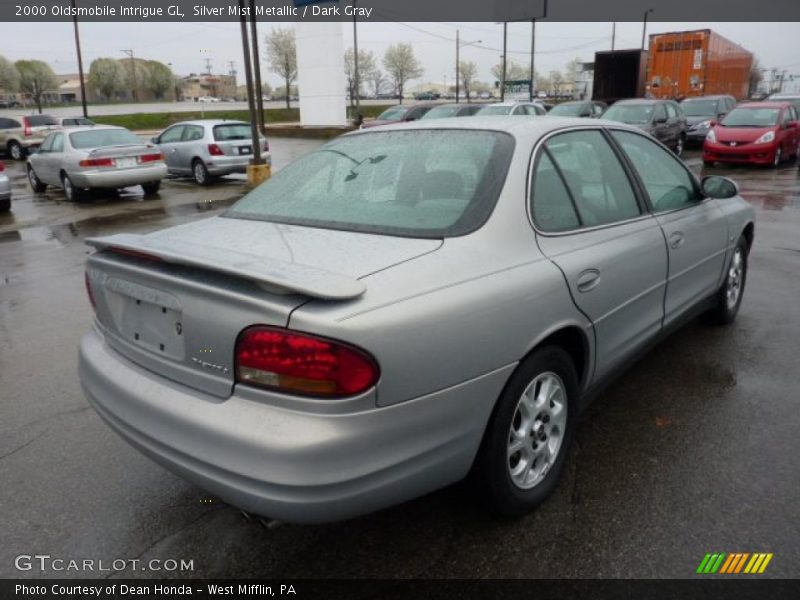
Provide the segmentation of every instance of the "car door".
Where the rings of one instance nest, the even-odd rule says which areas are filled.
[[[793,156],[798,149],[798,137],[800,134],[800,129],[798,129],[797,117],[794,106],[788,106],[783,111],[780,121],[779,133],[782,137],[782,151],[784,157]]]
[[[57,133],[53,133],[46,137],[36,153],[31,156],[29,160],[36,175],[41,182],[52,185],[60,185],[60,181],[53,179],[53,159],[52,148],[54,139]]]
[[[48,136],[51,140],[51,145],[46,155],[46,164],[43,178],[40,174],[40,178],[43,182],[54,185],[61,185],[61,172],[64,161],[64,132],[59,131]]]
[[[183,172],[191,172],[193,159],[202,153],[200,147],[206,131],[202,125],[185,125],[180,143],[175,144],[176,148],[176,170]]]
[[[715,293],[721,284],[728,234],[727,221],[716,200],[703,197],[696,179],[683,162],[672,154],[642,135],[625,131],[613,131],[613,135],[632,164],[648,197],[648,201],[667,241],[669,256],[668,282],[665,298],[665,325],[669,324],[694,305]]]
[[[676,105],[671,102],[665,102],[664,105],[667,115],[667,126],[666,130],[667,140],[665,143],[669,146],[674,148],[682,132],[681,117]]]
[[[657,139],[666,145],[670,145],[670,139],[669,126],[667,120],[667,113],[664,103],[659,102],[654,107],[652,119],[652,135]]]
[[[164,131],[159,137],[157,143],[165,157],[168,169],[172,172],[181,172],[182,168],[179,162],[178,150],[181,142],[185,127],[182,125],[175,125]]]
[[[531,214],[537,233],[537,242],[541,250],[562,272],[574,302],[594,325],[596,342],[595,378],[602,377],[620,364],[660,330],[663,318],[663,302],[667,271],[667,251],[662,232],[656,220],[644,211],[644,203],[635,190],[629,168],[620,161],[607,136],[600,128],[575,130],[554,134],[540,147],[534,162],[531,186]]]

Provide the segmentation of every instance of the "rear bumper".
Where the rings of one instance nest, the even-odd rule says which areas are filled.
[[[0,200],[8,200],[11,196],[11,187],[10,180],[5,176],[0,178]]]
[[[158,181],[166,177],[167,169],[165,162],[151,166],[117,170],[80,172],[69,174],[74,185],[83,188],[120,188]]]
[[[762,144],[744,144],[739,146],[733,147],[723,144],[710,142],[706,141],[703,148],[703,160],[733,163],[770,165],[774,160],[777,149],[777,145]]]
[[[220,176],[235,173],[245,173],[247,168],[252,158],[252,155],[242,155],[238,156],[217,156],[211,157],[206,160],[206,167],[210,174]],[[269,152],[264,152],[261,157],[267,164],[271,166],[271,156]]]
[[[170,470],[229,503],[253,513],[289,522],[323,522],[345,519],[405,501],[462,479],[469,472],[495,401],[515,364],[462,384],[394,406],[340,414],[325,414],[283,409],[243,397],[237,390],[224,402],[153,374],[127,360],[106,345],[100,333],[94,328],[81,340],[79,370],[83,390],[100,416],[129,443]]]

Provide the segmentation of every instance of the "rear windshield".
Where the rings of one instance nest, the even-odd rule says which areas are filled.
[[[454,117],[461,107],[457,106],[440,106],[442,107],[437,107],[430,110],[421,117],[422,119],[426,119],[445,118]]]
[[[297,160],[237,202],[224,216],[324,228],[411,237],[436,238],[462,235],[481,227],[491,212],[504,182],[514,145],[513,138],[505,133],[477,130],[445,130],[441,129],[368,133],[340,138]]]
[[[615,104],[608,109],[603,116],[604,119],[612,120],[625,123],[634,124],[641,124],[650,123],[655,106],[654,104],[628,104],[630,105]]]
[[[562,104],[554,107],[549,111],[549,115],[560,116],[580,116],[582,112],[591,112],[591,109],[584,104]]]
[[[214,136],[215,141],[222,141],[239,140],[252,139],[252,133],[250,125],[246,123],[238,123],[234,124],[230,124],[218,125],[213,128]]]
[[[479,116],[506,115],[510,113],[511,107],[507,106],[487,106],[480,109],[476,114]]]
[[[69,134],[70,142],[73,148],[78,149],[84,149],[101,147],[131,145],[136,145],[144,143],[139,138],[129,131],[125,129],[99,129],[101,130],[82,131]]]
[[[777,124],[780,109],[776,108],[762,108],[758,107],[746,108],[734,108],[722,121],[721,125],[727,127],[753,127],[757,128],[764,127],[770,127]]]
[[[717,109],[718,101],[716,100],[689,100],[681,102],[681,106],[686,116],[693,117],[702,117],[706,116],[711,117],[716,117],[718,113]]]
[[[58,122],[52,117],[48,115],[33,115],[26,117],[31,127],[46,126],[57,126]]]
[[[400,120],[406,115],[407,109],[403,107],[394,107],[385,111],[378,116],[376,120],[381,120],[396,121]]]

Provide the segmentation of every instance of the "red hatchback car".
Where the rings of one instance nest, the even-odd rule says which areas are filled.
[[[797,110],[792,104],[785,102],[756,102],[740,104],[728,113],[722,121],[713,125],[705,140],[703,148],[703,163],[711,166],[714,162],[743,163],[778,166],[783,160],[796,158],[800,150],[800,130]]]

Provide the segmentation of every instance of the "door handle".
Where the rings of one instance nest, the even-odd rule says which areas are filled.
[[[675,232],[670,236],[669,241],[670,248],[674,249],[678,249],[683,245],[685,241],[684,234],[681,232]]]
[[[588,292],[595,288],[600,282],[600,271],[596,269],[587,269],[580,274],[576,282],[576,286],[579,292],[584,293]]]

